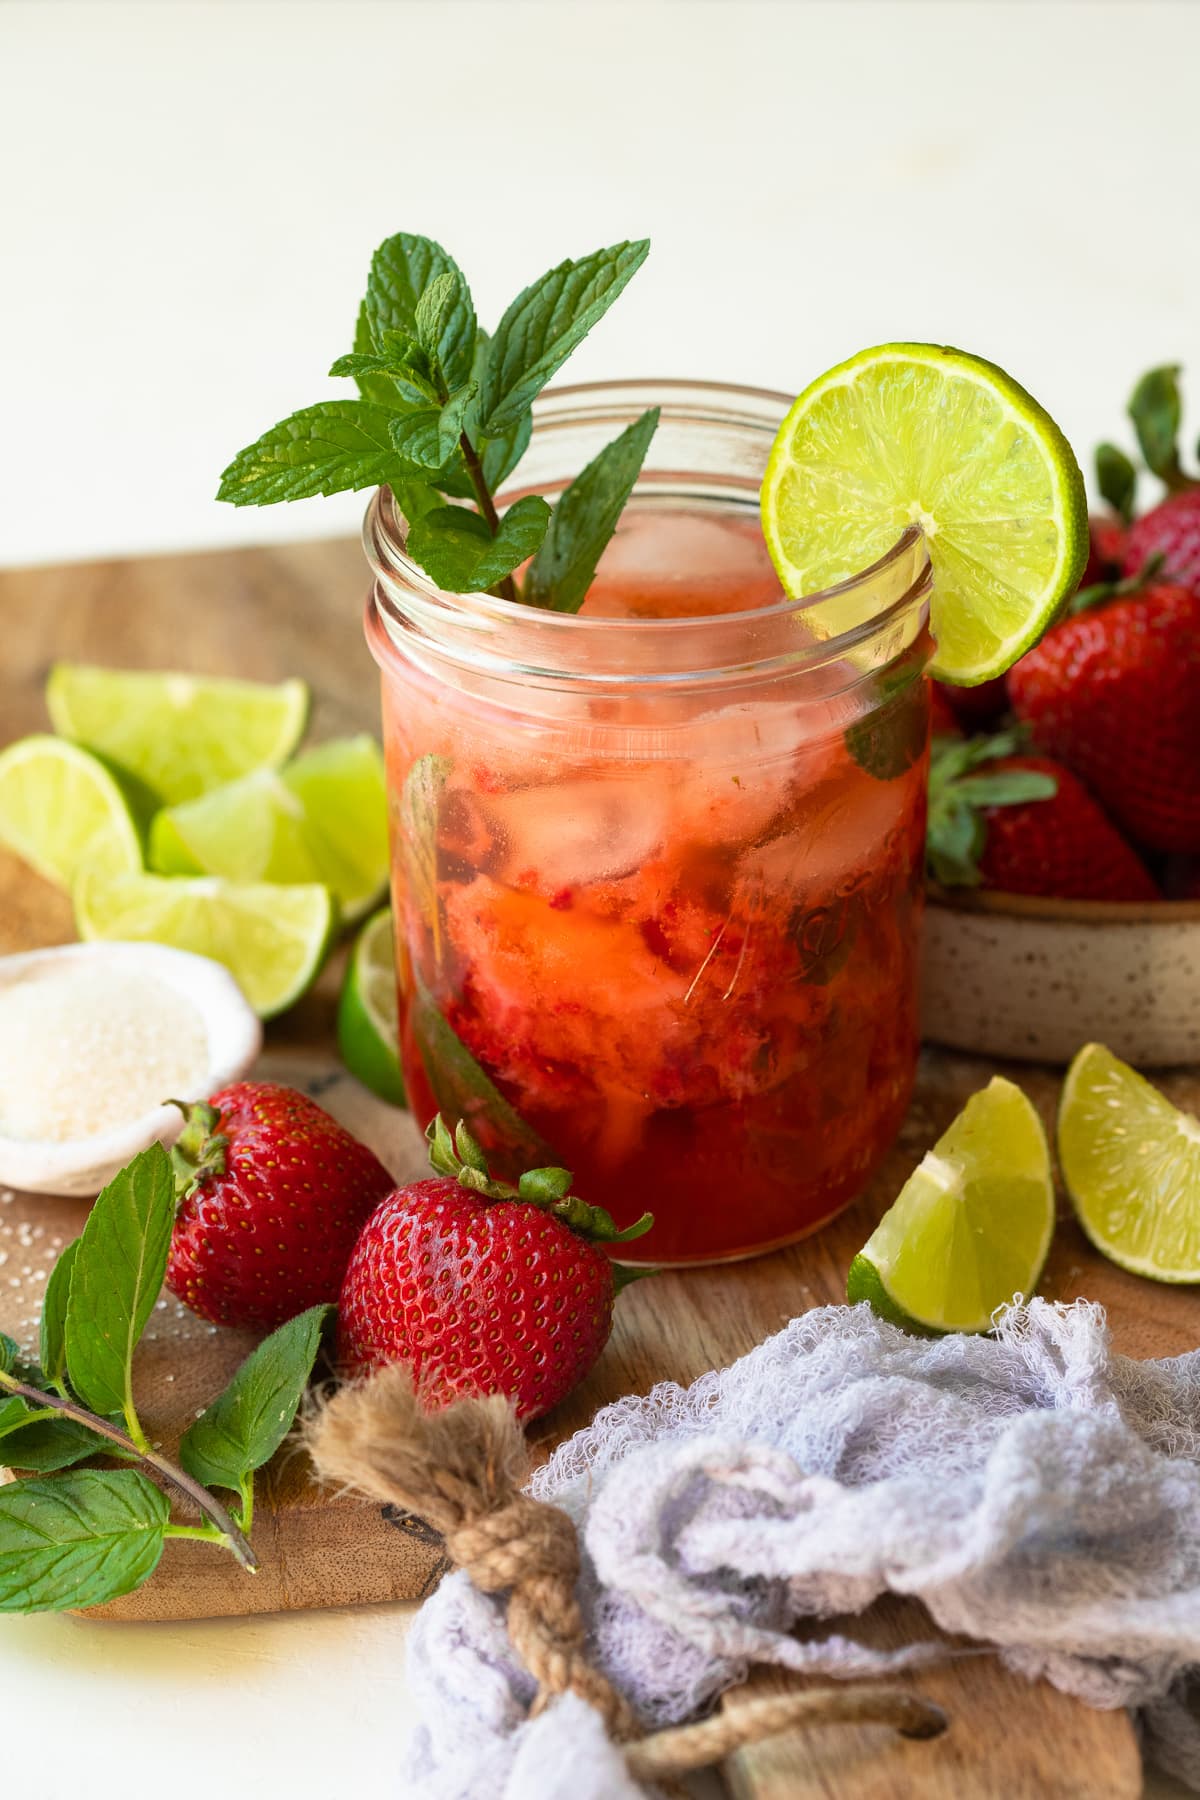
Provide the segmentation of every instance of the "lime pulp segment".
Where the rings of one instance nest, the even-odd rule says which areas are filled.
[[[226,966],[257,1013],[265,1019],[282,1011],[304,993],[319,973],[336,925],[336,906],[328,890],[320,886],[244,885],[224,882],[214,877],[165,879],[151,875],[100,875],[85,869],[74,891],[76,926],[82,940],[135,940],[161,943],[209,957]]]
[[[374,1093],[393,1104],[403,1105],[405,1094],[398,1053],[399,1022],[393,932],[390,909],[382,908],[363,926],[352,953],[340,999],[337,1025],[338,1047],[348,1070]]]
[[[383,760],[375,741],[366,735],[322,744],[278,770],[263,769],[157,815],[150,834],[151,865],[162,874],[210,874],[241,882],[318,883],[333,890],[344,918],[353,921],[377,903],[386,884],[388,868],[387,807]]]
[[[1153,1085],[1099,1044],[1086,1045],[1068,1069],[1060,1104],[1057,1135],[1062,1174],[1082,1229],[1099,1251],[1132,1273],[1167,1282],[1200,1282],[1200,1120],[1174,1107]]]
[[[1081,472],[1066,439],[1043,408],[1004,371],[982,359],[948,347],[902,343],[868,349],[818,378],[795,402],[778,432],[762,485],[762,521],[767,545],[786,592],[798,598],[817,593],[859,573],[884,556],[910,525],[922,527],[934,573],[931,622],[938,647],[931,672],[942,679],[971,686],[1000,674],[1034,643],[1078,584],[1088,553],[1086,500]],[[857,617],[849,610],[843,625],[828,601],[820,608],[825,630],[848,627]]]
[[[102,761],[74,744],[46,735],[36,735],[11,744],[0,756],[0,842],[48,879],[68,888],[85,865],[112,873],[142,869],[142,841],[135,809],[120,782]]]
[[[293,679],[276,685],[162,672],[120,671],[86,665],[58,664],[51,672],[45,693],[55,731],[100,753],[147,784],[164,804],[177,804],[262,767],[279,767],[295,749],[308,721],[308,687]]]
[[[913,1173],[852,1265],[846,1291],[851,1302],[867,1298],[875,1309],[902,1326],[931,1332],[988,1330],[999,1307],[1034,1293],[1049,1249],[1055,1218],[1053,1179],[1045,1133],[1033,1104],[1016,1085],[997,1077],[971,1099]]]

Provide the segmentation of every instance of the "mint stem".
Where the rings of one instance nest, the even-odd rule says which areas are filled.
[[[497,534],[500,522],[491,493],[488,487],[480,459],[467,434],[462,432],[459,442],[467,473],[472,485],[480,511],[493,537]],[[514,581],[510,575],[503,578],[491,591],[498,597],[515,602],[519,599]]]
[[[0,1370],[0,1387],[39,1409],[48,1409],[71,1419],[116,1445],[126,1454],[149,1464],[170,1484],[190,1499],[228,1541],[231,1550],[241,1565],[250,1572],[257,1572],[258,1564],[252,1547],[229,1513],[211,1493],[148,1446],[143,1449],[134,1440],[101,1416],[88,1411],[74,1402],[34,1388]]]

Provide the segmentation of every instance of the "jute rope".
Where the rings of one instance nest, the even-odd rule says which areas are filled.
[[[509,1593],[507,1620],[512,1645],[539,1686],[534,1712],[569,1690],[596,1708],[614,1741],[623,1744],[630,1773],[642,1780],[668,1780],[719,1761],[738,1748],[798,1725],[860,1722],[886,1723],[907,1737],[926,1738],[940,1734],[948,1723],[941,1709],[902,1690],[874,1685],[807,1688],[747,1701],[697,1723],[644,1736],[629,1705],[586,1655],[584,1626],[575,1591],[581,1563],[574,1523],[563,1510],[521,1492],[529,1471],[527,1447],[510,1405],[499,1397],[459,1400],[442,1411],[427,1413],[421,1407],[407,1370],[397,1365],[334,1395],[308,1426],[308,1442],[315,1466],[324,1478],[420,1516],[444,1536],[446,1554],[484,1593]]]

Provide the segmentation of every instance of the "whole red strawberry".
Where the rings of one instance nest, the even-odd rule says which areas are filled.
[[[1129,530],[1121,565],[1128,576],[1140,576],[1153,558],[1161,558],[1162,580],[1178,584],[1200,596],[1200,483],[1170,495],[1136,521]]]
[[[428,1129],[434,1174],[389,1193],[364,1226],[346,1270],[339,1311],[339,1359],[352,1372],[365,1373],[394,1361],[408,1363],[428,1403],[437,1406],[458,1395],[500,1393],[512,1399],[521,1419],[537,1418],[566,1396],[592,1367],[609,1337],[615,1293],[614,1266],[599,1244],[625,1242],[650,1228],[649,1214],[620,1233],[607,1213],[570,1195],[570,1172],[556,1168],[530,1171],[516,1188],[491,1179],[482,1152],[461,1124],[453,1139],[439,1116]]]
[[[931,876],[943,886],[979,885],[1010,893],[1072,899],[1143,901],[1161,897],[1147,870],[1084,787],[1068,770],[1046,757],[1019,753],[1017,734],[1007,733],[991,738],[935,745],[931,767],[927,856]]]
[[[312,1306],[337,1300],[348,1260],[362,1224],[394,1182],[375,1155],[304,1094],[279,1084],[242,1082],[222,1089],[207,1102],[183,1107],[187,1122],[172,1154],[181,1192],[166,1275],[168,1289],[199,1315],[218,1324],[269,1330]]]
[[[1140,846],[1161,851],[1200,852],[1200,594],[1156,579],[1127,592],[1123,583],[1112,594],[1061,621],[1009,672],[1009,691],[1017,716],[1030,726],[1036,744],[1079,776],[1122,830]]]

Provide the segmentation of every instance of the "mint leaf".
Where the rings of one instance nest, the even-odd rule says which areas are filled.
[[[79,1422],[67,1418],[42,1420],[17,1426],[6,1433],[3,1424],[4,1408],[0,1406],[0,1465],[45,1474],[69,1467],[95,1454],[111,1454],[112,1446]]]
[[[412,403],[413,394],[403,390],[390,373],[396,359],[379,352],[372,335],[364,301],[359,307],[354,338],[353,353],[337,359],[328,372],[333,376],[349,376],[355,379],[360,394],[364,400],[392,409]]]
[[[495,1154],[509,1161],[516,1171],[555,1163],[553,1152],[507,1101],[440,1011],[436,1002],[415,971],[411,1025],[433,1095],[443,1118],[463,1123],[486,1154]]]
[[[880,680],[878,705],[843,732],[846,747],[862,769],[877,780],[888,781],[899,778],[924,754],[928,735],[928,723],[926,707],[912,704],[916,696],[913,690],[921,672],[909,666],[888,673]]]
[[[527,449],[532,429],[532,415],[527,411],[510,430],[497,436],[478,439],[477,446],[485,480],[490,491],[494,494],[516,467]]]
[[[651,408],[604,448],[564,491],[555,505],[547,533],[531,565],[523,594],[528,603],[559,612],[576,613],[585,599],[602,552],[612,536],[639,473],[659,419],[659,408]]]
[[[40,1361],[47,1381],[51,1386],[62,1387],[66,1374],[65,1327],[72,1270],[78,1249],[78,1239],[63,1250],[52,1270],[44,1293],[40,1327]]]
[[[383,484],[412,475],[396,455],[389,430],[395,413],[371,401],[350,399],[323,402],[292,414],[238,454],[222,474],[217,498],[238,505],[265,505]]]
[[[508,308],[489,346],[480,409],[482,435],[495,436],[515,425],[544,386],[621,293],[648,254],[649,240],[638,240],[600,250],[577,261],[565,260],[523,291]]]
[[[21,1396],[12,1396],[0,1399],[0,1441],[13,1431],[21,1428],[27,1421],[29,1409]],[[0,1465],[6,1466],[4,1459],[0,1455]]]
[[[12,1339],[3,1333],[0,1333],[0,1371],[7,1374],[12,1373],[20,1357],[19,1347]]]
[[[433,367],[440,372],[448,389],[452,390],[464,384],[469,377],[474,362],[477,327],[470,293],[462,274],[455,268],[436,276],[422,291],[415,310],[414,325],[416,339]]]
[[[398,509],[404,518],[410,525],[429,511],[444,504],[443,496],[436,488],[414,481],[392,481],[391,490]]]
[[[473,439],[480,459],[485,481],[490,492],[494,494],[516,467],[528,446],[532,429],[532,414],[527,408],[511,427],[493,437],[484,437],[476,429]],[[485,331],[478,329],[472,375],[478,385],[482,387],[487,361],[490,339]]]
[[[438,476],[457,456],[460,437],[477,390],[473,381],[450,396],[441,407],[425,407],[394,417],[391,426],[391,439],[398,456],[405,462],[433,477]]]
[[[247,1477],[271,1458],[291,1428],[315,1361],[325,1323],[335,1309],[321,1304],[295,1317],[266,1338],[241,1366],[224,1392],[185,1433],[179,1449],[182,1466],[206,1486],[239,1490]]]
[[[550,516],[550,506],[539,496],[527,496],[515,503],[504,515],[494,538],[482,516],[458,507],[439,507],[412,524],[407,543],[410,552],[439,587],[456,592],[482,591],[490,588],[534,553],[543,539]]]
[[[66,1357],[71,1385],[86,1405],[102,1415],[121,1411],[128,1421],[135,1419],[131,1383],[131,1359],[159,1293],[164,1278],[174,1216],[174,1178],[168,1154],[158,1143],[137,1155],[101,1192],[76,1245],[65,1324]]]
[[[88,1470],[50,1480],[25,1480],[0,1489],[0,1612],[28,1613],[90,1607],[134,1590],[152,1574],[160,1559],[169,1513],[168,1503],[161,1491],[139,1472]]]
[[[373,258],[364,305],[368,327],[378,349],[385,348],[384,333],[395,330],[418,338],[417,309],[423,293],[444,274],[455,278],[454,302],[440,325],[438,336],[438,359],[450,389],[463,385],[470,378],[476,325],[469,289],[456,263],[437,242],[414,234],[400,233],[388,238],[377,250]]]

